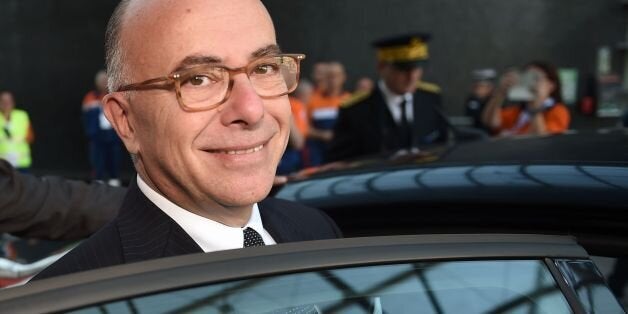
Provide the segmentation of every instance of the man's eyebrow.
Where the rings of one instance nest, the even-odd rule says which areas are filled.
[[[281,52],[281,50],[279,46],[275,44],[272,44],[265,47],[259,49],[255,51],[250,55],[253,59],[270,55],[274,55],[282,53]]]
[[[218,57],[214,56],[198,55],[191,55],[186,57],[178,63],[173,72],[176,72],[192,66],[206,64],[211,64],[220,63],[222,60]]]
[[[222,62],[222,59],[216,56],[200,55],[191,55],[186,57],[178,63],[173,72],[177,72],[192,66],[206,64],[218,64]],[[265,47],[259,49],[250,54],[252,59],[253,59],[265,56],[279,54],[282,52],[278,45],[272,44]]]

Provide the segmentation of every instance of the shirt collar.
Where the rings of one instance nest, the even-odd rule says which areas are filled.
[[[390,106],[397,105],[399,105],[404,99],[410,103],[412,102],[412,93],[406,93],[402,95],[397,94],[391,91],[387,86],[385,82],[381,79],[378,82],[378,86],[382,92],[387,104]]]
[[[231,249],[242,248],[244,239],[243,234],[243,229],[250,227],[258,232],[263,237],[265,244],[275,244],[270,235],[264,230],[257,202],[253,205],[251,215],[246,225],[241,228],[228,226],[207,218],[200,216],[182,208],[169,200],[154,190],[137,174],[137,183],[139,188],[146,197],[172,219],[206,252]]]

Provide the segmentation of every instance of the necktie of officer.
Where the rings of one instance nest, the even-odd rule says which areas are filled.
[[[247,228],[243,230],[244,238],[244,247],[265,246],[265,244],[260,234],[253,229],[249,227],[247,227]]]

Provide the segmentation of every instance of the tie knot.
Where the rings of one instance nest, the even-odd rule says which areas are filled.
[[[243,230],[244,238],[244,247],[265,246],[265,244],[260,234],[253,229],[249,227],[248,227]]]

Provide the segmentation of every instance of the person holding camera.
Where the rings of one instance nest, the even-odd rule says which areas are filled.
[[[568,129],[570,121],[570,114],[568,109],[562,102],[560,82],[556,68],[551,64],[544,62],[534,61],[525,66],[522,74],[512,70],[506,72],[501,78],[499,84],[482,115],[483,122],[499,136],[523,135],[536,135],[559,134],[564,132]]]

